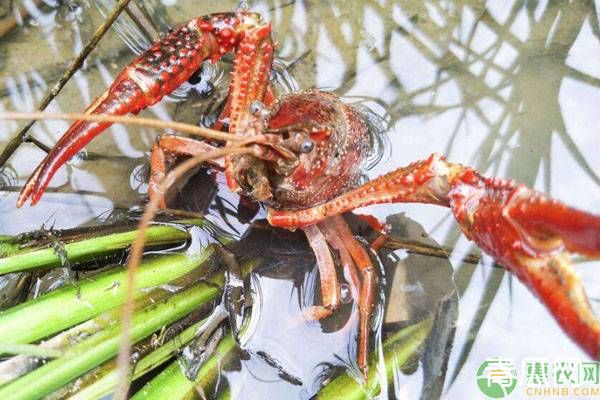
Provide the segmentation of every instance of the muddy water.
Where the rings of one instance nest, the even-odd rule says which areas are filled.
[[[437,152],[489,174],[519,180],[579,208],[596,211],[600,195],[597,106],[600,102],[600,47],[597,9],[591,2],[501,1],[478,2],[406,1],[255,1],[247,5],[273,23],[279,56],[300,88],[323,87],[369,107],[385,120],[387,145],[383,160],[366,172],[370,178]],[[441,298],[456,289],[460,299],[455,333],[443,382],[444,398],[479,397],[474,377],[485,356],[509,356],[519,364],[527,357],[585,358],[584,354],[568,340],[542,306],[519,282],[491,267],[487,257],[477,267],[460,261],[465,253],[473,250],[445,209],[415,205],[382,205],[364,210],[392,223],[398,234],[455,247],[449,262],[397,251],[379,255],[385,267],[387,307],[384,314],[383,337],[409,321],[435,309]],[[354,324],[347,317],[353,306],[338,320],[324,325],[298,320],[299,309],[313,301],[317,277],[311,262],[289,260],[281,270],[258,273],[251,279],[255,298],[254,326],[243,342],[253,355],[261,351],[270,354],[293,379],[282,379],[280,372],[258,357],[252,357],[239,368],[225,373],[233,393],[243,393],[245,398],[307,398],[313,395],[329,369],[352,363]],[[20,146],[1,176],[5,189],[0,199],[0,234],[13,234],[38,228],[43,223],[62,228],[94,223],[112,210],[125,210],[142,203],[146,189],[141,177],[153,139],[162,132],[116,126],[88,146],[87,151],[59,171],[38,207],[15,209],[16,191],[45,153],[31,144]],[[101,23],[108,1],[36,1],[13,1],[22,11],[17,16],[7,2],[0,3],[0,20],[9,21],[16,15],[16,27],[0,37],[0,110],[32,110]],[[103,90],[134,54],[132,48],[143,48],[147,40],[126,17],[111,31],[47,110],[79,112]],[[154,106],[145,115],[196,123],[215,109],[226,93],[228,64],[224,63],[213,72],[214,91],[199,86]],[[165,30],[196,15],[237,8],[237,2],[211,1],[157,0],[146,2],[158,30]],[[393,382],[388,382],[390,397],[413,398],[437,392],[424,383],[431,381],[429,366],[444,358],[439,354],[428,354],[420,365],[395,371]],[[30,132],[41,142],[51,146],[68,126],[65,121],[38,122]],[[579,261],[576,266],[592,299],[600,296],[600,283],[594,273],[599,263]],[[217,178],[217,205],[214,201],[208,210],[220,221],[219,205],[238,203]],[[0,121],[0,146],[16,133],[21,124]],[[202,190],[185,207],[202,208],[207,198]],[[242,233],[248,226],[231,217],[231,227]],[[200,176],[199,184],[212,185]]]

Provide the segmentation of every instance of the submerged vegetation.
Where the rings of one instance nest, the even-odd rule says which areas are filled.
[[[0,351],[5,355],[0,364],[0,397],[13,399],[52,398],[97,399],[114,391],[118,382],[116,362],[121,330],[120,312],[124,299],[125,269],[117,260],[123,259],[123,247],[131,244],[136,232],[125,224],[67,232],[37,231],[29,235],[3,238],[2,245],[5,250],[0,262],[9,265],[17,260],[31,260],[9,270],[15,274],[32,274],[43,269],[56,268],[74,270],[86,275],[77,280],[59,279],[59,287],[0,312]],[[131,378],[136,386],[134,398],[188,398],[208,393],[210,398],[223,398],[228,395],[227,384],[218,378],[223,369],[236,369],[244,352],[230,333],[224,335],[207,355],[193,380],[188,379],[186,368],[180,359],[186,357],[185,347],[194,346],[194,341],[206,328],[207,318],[225,283],[223,272],[213,247],[225,245],[235,248],[242,245],[222,233],[214,245],[201,240],[208,230],[213,234],[219,231],[206,220],[189,220],[151,226],[147,233],[150,239],[160,232],[161,242],[147,241],[148,253],[138,271],[135,294],[135,313],[131,330],[134,347]],[[387,379],[392,379],[394,366],[403,366],[420,351],[431,327],[431,317],[422,322],[407,326],[385,340],[382,346]],[[368,388],[362,388],[355,376],[341,375],[323,387],[317,396],[321,399],[336,399],[342,391],[346,398],[366,398],[367,393],[379,393],[379,379],[374,356]],[[44,253],[57,251],[43,243],[50,232],[64,245],[65,258],[57,257],[50,261]],[[269,261],[265,256],[246,259],[240,265],[244,276]],[[165,250],[165,246],[177,244],[184,245],[187,251]],[[12,296],[21,295],[17,289]],[[266,231],[260,235],[271,235]]]

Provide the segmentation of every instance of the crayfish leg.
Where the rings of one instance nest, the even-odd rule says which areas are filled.
[[[340,288],[336,275],[334,263],[329,249],[329,245],[338,252],[346,274],[350,280],[352,291],[358,304],[359,314],[359,326],[357,364],[364,378],[367,379],[369,351],[370,323],[374,307],[376,278],[375,271],[368,254],[361,244],[356,240],[347,224],[341,216],[335,216],[318,224],[303,228],[316,256],[321,280],[321,287],[324,306],[314,306],[309,310],[313,318],[320,319],[331,315],[341,306]]]
[[[163,209],[167,207],[165,195],[160,189],[160,187],[167,174],[169,159],[172,156],[187,157],[193,157],[207,152],[216,150],[217,148],[205,142],[189,138],[170,135],[162,135],[154,144],[151,152],[150,161],[150,174],[148,190],[148,195],[151,200],[154,196],[159,196],[159,207]],[[208,161],[213,165],[221,169],[224,167],[224,160],[220,158]]]
[[[358,353],[357,359],[358,365],[365,379],[367,378],[369,355],[369,350],[370,324],[375,304],[376,274],[375,269],[366,250],[356,239],[342,216],[335,216],[324,222],[326,223],[330,222],[332,227],[336,232],[340,240],[346,248],[361,275],[361,284],[359,290],[358,300],[359,314],[359,330]]]
[[[317,225],[311,225],[303,229],[316,258],[319,271],[323,304],[322,306],[313,306],[303,311],[309,319],[319,320],[330,316],[339,308],[341,304],[339,283],[337,279],[335,264],[331,254],[325,237]]]

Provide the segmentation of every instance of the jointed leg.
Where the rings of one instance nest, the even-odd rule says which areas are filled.
[[[319,229],[323,232],[328,243],[332,248],[338,252],[341,264],[344,270],[344,274],[351,283],[352,291],[352,295],[354,299],[358,300],[360,295],[361,281],[359,276],[357,267],[354,262],[344,243],[341,239],[333,223],[328,219],[318,224]]]
[[[309,318],[319,320],[330,316],[341,305],[339,284],[337,279],[335,265],[326,240],[323,234],[316,225],[303,228],[310,245],[314,252],[316,257],[320,276],[323,306],[312,306],[305,311]]]
[[[150,161],[150,175],[148,193],[149,197],[159,196],[160,200],[159,208],[166,208],[165,194],[159,191],[159,186],[167,173],[168,155],[192,157],[216,149],[215,147],[205,142],[184,137],[180,137],[169,135],[159,137],[154,145],[151,152]],[[217,159],[212,161],[212,163],[222,168],[223,164],[222,159]]]
[[[370,330],[369,326],[374,307],[375,297],[376,273],[369,256],[367,252],[364,248],[355,238],[342,216],[336,216],[329,219],[332,225],[337,232],[341,241],[345,246],[362,275],[362,285],[360,286],[359,303],[360,322],[359,331],[358,364],[364,375],[366,376],[368,365],[369,334]]]

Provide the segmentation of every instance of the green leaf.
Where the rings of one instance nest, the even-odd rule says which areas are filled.
[[[135,239],[138,233],[137,229],[126,232],[120,232],[65,244],[64,246],[69,262],[79,262],[92,260],[105,255],[112,254],[119,250],[127,249]],[[0,246],[0,254],[8,254],[8,256],[0,259],[0,274],[38,269],[57,267],[61,266],[61,259],[53,247],[26,251],[16,251],[14,246],[5,241]],[[155,225],[148,228],[146,232],[146,246],[152,246],[184,242],[189,239],[189,234],[184,230],[173,226],[163,225]]]
[[[11,308],[0,313],[0,343],[28,343],[41,339],[96,316],[107,310],[123,304],[124,298],[126,275],[126,270],[120,266],[99,274],[80,283],[78,288],[72,285],[68,285],[35,299]],[[188,255],[176,254],[157,257],[145,261],[140,265],[136,278],[136,287],[135,296],[139,297],[145,294],[144,289],[169,283],[179,277],[188,273],[206,261],[213,251],[211,247],[196,255]]]

